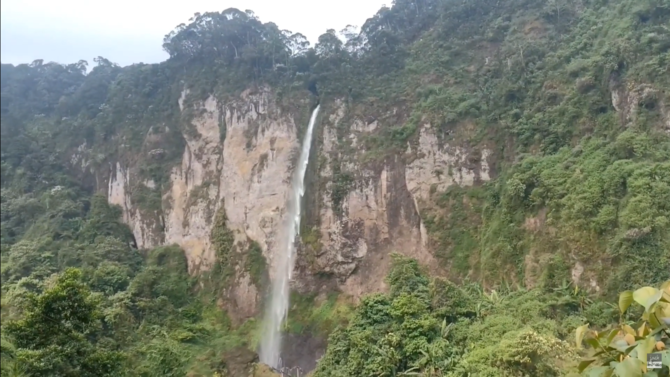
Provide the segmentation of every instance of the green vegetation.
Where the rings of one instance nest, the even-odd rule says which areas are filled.
[[[286,331],[290,333],[299,334],[309,334],[313,336],[318,336],[326,338],[333,330],[339,326],[346,325],[352,315],[352,303],[347,300],[343,295],[331,294],[322,299],[312,294],[303,295],[293,292],[291,296],[291,304],[286,325]]]
[[[89,339],[99,339],[102,331],[101,314],[98,310],[99,304],[92,296],[90,290],[82,281],[81,270],[69,269],[56,279],[54,287],[47,287],[39,296],[29,291],[24,299],[27,301],[24,316],[21,320],[9,322],[3,328],[3,333],[15,341],[15,349],[11,356],[14,366],[7,366],[7,370],[17,369],[28,375],[44,375],[48,374],[92,376],[113,376],[118,373],[121,365],[121,353],[105,349],[100,340],[94,344]]]
[[[219,359],[224,351],[251,344],[254,323],[233,330],[227,315],[216,306],[216,298],[199,289],[196,279],[189,276],[184,252],[176,246],[159,247],[142,254],[129,246],[133,242],[127,226],[121,223],[119,209],[108,205],[104,197],[95,196],[90,199],[74,201],[61,190],[50,196],[46,195],[35,204],[50,208],[38,213],[20,240],[2,251],[2,375],[33,376],[57,375],[62,376],[183,376],[188,372],[195,376],[210,376],[216,371],[222,372]]]
[[[670,66],[670,4],[663,0],[527,1],[488,1],[408,0],[395,2],[367,21],[358,34],[344,31],[344,42],[332,30],[320,37],[315,49],[318,59],[311,70],[323,98],[344,98],[347,112],[336,126],[339,155],[332,158],[331,198],[337,211],[359,174],[341,167],[382,163],[403,154],[416,140],[419,127],[430,122],[440,142],[465,147],[474,157],[485,148],[491,151],[487,163],[499,174],[494,181],[476,188],[450,188],[444,193],[433,192],[433,198],[421,211],[437,255],[455,276],[475,278],[489,286],[501,282],[556,286],[570,277],[576,260],[585,268],[584,276],[599,282],[609,295],[635,286],[660,283],[670,277],[670,199],[670,139],[667,132]],[[346,153],[351,150],[347,127],[355,120],[377,120],[378,130],[361,138],[363,153]],[[642,275],[644,269],[653,269],[653,275]],[[548,267],[558,264],[563,267],[554,271]]]
[[[562,251],[566,257],[571,249],[571,257],[590,262],[595,258],[606,256],[616,268],[603,278],[611,293],[645,284],[656,284],[668,279],[670,272],[670,244],[669,231],[670,208],[667,200],[670,196],[670,140],[628,130],[624,132],[612,143],[596,138],[585,140],[573,150],[564,148],[554,155],[541,157],[529,157],[519,166],[512,169],[504,182],[498,183],[499,204],[490,216],[492,223],[497,218],[506,218],[518,224],[543,207],[548,213],[546,222],[558,231],[562,239],[553,251]],[[513,248],[514,234],[508,229],[491,227],[490,231],[508,232],[509,244],[500,243],[498,234],[485,235],[482,259],[495,263],[494,252],[501,258],[519,258],[518,251],[524,251],[522,247]],[[517,239],[523,239],[524,235],[519,234]],[[535,246],[531,240],[527,245]],[[489,266],[482,266],[483,271]]]
[[[349,111],[378,117],[381,126],[376,134],[365,139],[366,156],[378,161],[403,152],[416,137],[417,124],[430,123],[442,141],[476,151],[486,148],[493,151],[487,162],[501,174],[492,183],[470,189],[452,187],[446,193],[435,193],[422,212],[428,230],[435,242],[436,254],[456,275],[473,277],[494,285],[501,281],[551,284],[542,276],[551,260],[580,261],[589,275],[604,283],[610,294],[644,284],[655,284],[670,278],[670,211],[668,207],[670,187],[670,139],[666,131],[670,58],[669,5],[667,1],[505,1],[426,1],[395,1],[393,7],[383,9],[363,26],[362,33],[344,43],[350,48],[363,43],[363,54],[340,53],[354,69],[344,68],[328,76],[350,86]],[[404,117],[388,115],[390,106],[404,108]],[[568,267],[553,283],[570,278]],[[333,201],[339,200],[338,181],[334,181]],[[529,260],[541,266],[534,271],[528,266]],[[641,274],[647,267],[655,272],[649,276]],[[351,172],[336,172],[335,178]]]
[[[354,182],[354,179],[351,173],[343,172],[339,164],[335,162],[333,164],[332,186],[331,191],[331,198],[334,210],[338,213],[342,213],[342,206],[345,198]]]
[[[311,49],[303,36],[260,21],[251,11],[228,10],[195,15],[166,36],[163,46],[171,58],[160,64],[121,67],[99,56],[88,75],[86,61],[65,65],[42,61],[1,67],[1,182],[2,376],[82,375],[209,376],[227,370],[221,356],[255,348],[259,336],[253,319],[235,328],[217,302],[241,267],[260,289],[268,279],[260,245],[253,242],[241,253],[222,210],[216,214],[211,237],[217,260],[210,272],[190,277],[183,251],[173,245],[138,251],[131,230],[121,222],[121,210],[94,193],[104,191],[117,164],[141,166],[129,181],[132,205],[160,219],[170,171],[183,154],[185,139],[194,135],[192,120],[201,110],[199,103],[211,96],[233,106],[243,91],[271,87],[281,105],[304,124],[315,93],[326,112],[337,99],[346,105],[331,159],[331,197],[336,214],[341,215],[345,198],[360,176],[350,166],[377,168],[385,163],[404,164],[415,157],[418,130],[429,122],[442,143],[462,147],[474,158],[486,148],[493,181],[467,188],[453,186],[441,193],[434,189],[421,214],[437,257],[457,283],[427,275],[415,261],[396,257],[388,279],[389,293],[366,296],[355,310],[339,296],[294,295],[286,331],[331,337],[315,376],[556,376],[583,371],[592,376],[642,376],[638,360],[653,347],[668,348],[667,325],[656,316],[667,316],[666,281],[670,279],[670,138],[667,131],[670,103],[670,3],[666,0],[467,0],[397,0],[368,20],[358,32],[328,30]],[[375,131],[360,138],[354,151],[348,129],[355,120],[378,123]],[[318,230],[305,222],[303,238],[312,260],[321,247]],[[603,301],[624,290],[620,304],[634,301],[645,308],[620,306],[620,311]],[[586,350],[571,346],[574,336],[591,347]],[[207,193],[207,183],[191,197],[196,199]],[[453,176],[456,166],[438,174]]]
[[[226,227],[225,214],[218,214],[212,236],[218,263],[204,276],[197,278],[188,275],[184,253],[174,245],[138,252],[131,231],[120,221],[121,210],[108,205],[105,197],[91,194],[103,189],[116,164],[138,163],[140,176],[129,179],[132,205],[159,218],[162,208],[161,195],[168,186],[170,170],[183,153],[185,135],[192,133],[190,122],[197,102],[215,94],[219,100],[232,98],[246,88],[271,83],[296,73],[299,68],[286,60],[304,48],[304,37],[280,31],[274,24],[262,24],[250,13],[230,10],[196,16],[189,26],[180,27],[167,37],[164,46],[172,57],[165,63],[152,65],[140,64],[122,68],[101,57],[95,59],[96,66],[86,75],[86,61],[68,65],[38,61],[17,66],[2,64],[2,218],[2,375],[49,375],[47,369],[58,375],[124,375],[157,376],[210,375],[226,373],[222,353],[240,347],[255,348],[257,340],[255,320],[234,329],[217,302],[233,277],[236,252],[232,233]],[[91,307],[86,329],[76,329],[44,340],[27,337],[26,326],[53,317],[56,325],[68,323],[36,307],[28,297],[45,300],[55,293],[53,284],[74,285]],[[251,243],[243,265],[258,286],[265,280],[265,263],[259,245]],[[185,87],[191,89],[184,100],[185,111],[181,114],[177,103]],[[285,63],[287,70],[274,70],[273,64]],[[223,37],[226,51],[212,37]],[[293,51],[276,45],[290,41]],[[284,89],[284,98],[289,102],[292,91]],[[144,182],[152,182],[155,188],[147,187]],[[37,323],[39,329],[50,323]],[[216,48],[218,56],[209,54]]]
[[[576,375],[594,361],[613,369],[622,377],[641,375],[642,365],[638,360],[646,360],[646,353],[655,348],[663,353],[664,367],[653,376],[667,376],[670,365],[667,348],[670,342],[667,323],[663,324],[658,318],[668,319],[668,281],[663,285],[665,292],[648,287],[622,294],[621,326],[585,337],[587,325],[581,326],[584,322],[610,324],[619,316],[616,307],[584,299],[584,293],[569,286],[548,291],[505,288],[499,291],[484,292],[478,284],[469,283],[459,287],[441,278],[429,278],[416,261],[395,254],[391,272],[387,278],[389,293],[369,296],[358,306],[348,326],[338,328],[331,334],[327,353],[319,364],[314,376],[492,376],[553,376]],[[634,299],[646,307],[643,323],[634,330],[629,324],[634,315],[624,313]],[[567,340],[575,337],[580,345],[584,338],[595,350],[587,352],[596,356],[590,358]],[[588,376],[604,376],[603,367],[587,370]],[[627,332],[635,336],[624,346],[618,344]],[[630,365],[638,369],[638,374],[620,370]],[[622,359],[619,355],[631,355],[631,359]]]
[[[501,294],[494,292],[486,297],[476,285],[459,288],[441,279],[431,281],[415,261],[395,255],[392,270],[387,279],[390,289],[389,294],[378,294],[365,298],[357,309],[348,327],[336,330],[330,337],[328,351],[319,364],[315,376],[366,376],[381,375],[394,376],[409,375],[414,372],[427,376],[439,376],[444,375],[465,376],[469,373],[479,376],[525,375],[558,375],[556,360],[563,356],[557,351],[568,350],[568,346],[559,340],[559,324],[570,323],[571,299],[558,306],[560,295],[542,295],[537,292],[508,292]],[[534,362],[514,362],[517,357],[521,360],[532,356]],[[546,348],[535,348],[528,343],[546,344]]]
[[[233,272],[234,265],[232,262],[234,252],[234,235],[226,226],[226,216],[223,204],[216,215],[210,238],[216,254],[217,262],[213,269],[213,275],[218,279],[220,279],[222,284],[226,284],[228,279],[232,278],[234,271]]]
[[[265,258],[262,253],[262,249],[258,243],[250,240],[248,249],[246,253],[246,264],[245,269],[249,274],[255,286],[261,288],[265,286],[269,278],[267,276],[267,267]]]
[[[615,267],[599,279],[605,282],[609,292],[615,292],[644,284],[657,284],[670,278],[670,243],[669,232],[670,206],[670,140],[662,136],[653,137],[646,133],[626,130],[612,142],[599,138],[586,138],[574,148],[562,148],[555,154],[544,156],[529,156],[502,175],[496,182],[474,189],[451,188],[436,199],[440,210],[427,211],[425,217],[427,229],[434,234],[444,253],[438,255],[451,262],[454,268],[465,276],[473,267],[486,280],[499,281],[501,271],[496,266],[518,266],[513,272],[522,278],[528,271],[524,270],[524,259],[530,252],[551,254],[564,260],[576,259],[593,266],[597,264],[596,259],[604,259],[603,268]],[[564,270],[563,276],[558,276],[554,282],[569,278],[570,270]]]
[[[590,347],[590,357],[583,360],[579,366],[580,371],[585,370],[592,375],[601,375],[613,372],[620,376],[649,375],[661,376],[669,374],[670,368],[670,333],[667,329],[670,325],[670,279],[661,285],[660,289],[649,287],[640,288],[635,291],[626,291],[621,293],[619,297],[619,308],[622,315],[619,326],[599,332],[588,330],[588,324],[579,327],[575,333],[577,347],[581,347],[585,341]],[[642,306],[644,310],[638,321],[625,321],[624,316],[633,302]],[[647,368],[647,355],[651,352],[661,354],[662,366],[661,370],[652,370]]]

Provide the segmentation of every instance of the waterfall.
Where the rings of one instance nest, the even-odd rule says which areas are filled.
[[[303,141],[300,157],[293,176],[292,187],[292,194],[287,204],[287,210],[284,221],[285,225],[283,239],[285,243],[282,248],[277,249],[278,253],[273,257],[277,260],[274,264],[275,270],[272,285],[270,304],[267,308],[264,331],[260,347],[260,361],[274,368],[280,368],[281,328],[287,315],[289,306],[289,283],[291,279],[295,261],[295,242],[300,230],[302,198],[305,192],[304,181],[311,148],[313,131],[315,125],[319,107],[318,105],[312,112],[305,137]]]

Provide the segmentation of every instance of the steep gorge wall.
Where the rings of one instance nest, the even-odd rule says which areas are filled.
[[[432,269],[433,273],[443,275],[447,274],[435,258],[421,218],[421,208],[428,203],[430,188],[443,190],[454,184],[469,186],[489,180],[488,150],[470,152],[458,146],[438,143],[436,134],[429,124],[423,124],[417,142],[408,144],[406,152],[389,155],[371,162],[363,140],[373,135],[382,127],[396,126],[391,124],[380,125],[378,121],[366,121],[364,116],[345,116],[350,111],[341,100],[328,106],[321,121],[318,177],[321,185],[309,189],[320,191],[317,200],[318,218],[313,222],[318,243],[303,245],[298,267],[302,284],[318,290],[320,281],[316,277],[324,275],[333,277],[340,290],[356,298],[372,292],[386,289],[384,279],[390,266],[390,253],[397,252],[413,257]],[[342,191],[342,173],[350,177]]]
[[[468,123],[456,125],[455,133],[464,133],[460,137],[445,139],[443,132],[426,121],[421,123],[404,147],[382,156],[376,155],[379,151],[369,150],[366,141],[386,129],[403,126],[402,122],[371,116],[343,100],[323,100],[308,174],[307,217],[304,222],[293,288],[303,293],[340,291],[357,299],[366,294],[384,290],[391,253],[398,252],[415,258],[440,276],[466,276],[467,271],[452,269],[448,248],[441,246],[427,230],[424,221],[426,215],[445,210],[437,208],[436,199],[451,186],[477,186],[495,177],[496,147],[486,140],[473,147],[467,135]],[[247,91],[234,100],[222,100],[211,96],[204,101],[187,102],[188,90],[184,90],[177,104],[182,112],[194,114],[183,128],[184,146],[180,162],[171,168],[169,182],[161,187],[139,173],[144,163],[165,151],[147,147],[142,156],[120,159],[110,166],[108,180],[105,184],[109,202],[122,206],[124,218],[133,231],[138,247],[147,248],[167,244],[178,244],[185,251],[191,273],[209,271],[217,259],[211,236],[217,214],[224,212],[227,226],[235,237],[235,275],[222,299],[233,318],[242,319],[257,315],[264,290],[252,278],[243,263],[251,242],[259,243],[271,275],[274,255],[283,251],[279,249],[283,217],[293,169],[305,124],[294,112],[309,113],[313,104],[307,93],[296,97],[293,110],[286,110],[272,90],[267,88],[256,92]],[[624,127],[635,119],[637,107],[656,97],[654,89],[646,85],[611,82],[611,102]],[[546,267],[547,255],[536,253],[533,248],[525,258],[523,285],[534,286]],[[598,292],[600,280],[587,261],[570,260],[571,279]],[[145,208],[132,199],[138,185],[160,197],[159,208]],[[541,212],[525,221],[529,232],[542,232],[544,221]],[[659,124],[667,130],[669,117],[664,100],[656,100],[663,120]],[[156,126],[146,136],[145,144],[150,145],[152,139],[161,137],[160,126]],[[497,273],[515,279],[514,273],[502,268]],[[73,164],[87,165],[80,158],[73,158]]]
[[[117,162],[109,177],[108,200],[122,207],[125,221],[131,226],[139,248],[149,248],[164,244],[178,244],[185,252],[191,273],[209,271],[217,258],[210,237],[217,212],[224,211],[227,219],[226,225],[234,233],[236,253],[243,253],[251,240],[260,245],[270,265],[288,191],[294,156],[299,145],[297,126],[290,115],[281,112],[275,104],[273,94],[266,89],[258,93],[244,93],[238,101],[224,103],[213,97],[195,105],[195,116],[191,123],[192,129],[183,133],[186,144],[180,164],[172,168],[168,188],[161,192],[162,204],[160,210],[150,211],[132,205],[131,194],[142,160],[135,165]],[[238,317],[249,317],[255,314],[259,297],[258,289],[241,266],[236,266],[236,276],[229,295]],[[179,102],[180,110],[185,111],[184,98],[189,92],[185,89]],[[150,187],[152,182],[141,182]]]
[[[194,105],[195,115],[184,133],[185,146],[181,162],[171,169],[169,185],[160,193],[162,200],[161,208],[151,211],[135,206],[131,197],[132,186],[138,183],[141,158],[135,159],[135,164],[119,161],[111,170],[107,189],[109,202],[122,206],[125,221],[131,226],[139,248],[176,243],[184,249],[191,273],[210,270],[217,257],[210,236],[217,211],[225,211],[227,227],[235,234],[236,252],[243,254],[249,241],[260,244],[271,274],[274,254],[282,251],[277,248],[294,162],[300,143],[302,125],[295,123],[295,118],[280,108],[273,93],[266,89],[258,93],[245,92],[238,100],[226,102],[211,97]],[[444,273],[429,249],[428,239],[420,215],[421,205],[427,201],[431,187],[443,189],[453,184],[472,185],[489,179],[487,151],[478,152],[473,165],[468,150],[455,146],[439,145],[435,132],[427,123],[422,129],[417,143],[410,145],[404,154],[389,157],[376,164],[364,163],[366,150],[356,140],[375,133],[379,125],[343,116],[347,110],[340,100],[326,106],[320,117],[313,167],[315,186],[307,188],[316,198],[316,217],[306,223],[316,231],[316,243],[301,245],[295,289],[313,292],[336,288],[356,298],[371,292],[383,290],[391,252],[399,252],[416,258],[439,273]],[[257,312],[260,293],[239,265],[229,298],[239,317],[248,317]],[[335,204],[333,190],[339,190],[332,166],[333,160],[343,160],[343,170],[355,172],[353,181],[340,193],[341,199]],[[352,150],[344,151],[336,128],[344,129]],[[186,89],[179,102],[180,110],[185,112]],[[141,185],[156,191],[154,182],[144,180]],[[308,110],[310,103],[306,96],[300,106]],[[152,149],[147,155],[161,153]]]
[[[320,292],[337,289],[356,298],[369,293],[385,289],[384,277],[387,273],[392,252],[399,252],[417,259],[440,275],[450,275],[449,266],[436,258],[436,250],[422,220],[425,211],[434,207],[435,196],[453,185],[464,187],[479,185],[492,179],[493,146],[484,143],[473,149],[464,138],[447,141],[427,122],[422,123],[403,151],[373,158],[364,141],[384,128],[396,126],[369,116],[355,116],[343,100],[323,102],[310,168],[308,218],[303,228],[294,288],[302,292]],[[227,227],[234,233],[237,253],[244,254],[250,241],[258,242],[272,274],[273,257],[279,250],[283,216],[293,168],[301,140],[301,126],[294,115],[282,108],[270,88],[255,93],[248,91],[235,101],[223,101],[211,96],[207,100],[190,105],[195,115],[183,133],[186,142],[180,164],[172,168],[168,187],[161,192],[161,208],[151,211],[133,204],[131,192],[138,179],[141,158],[135,159],[135,164],[118,161],[111,169],[107,190],[109,201],[122,207],[125,221],[130,225],[140,249],[175,243],[184,248],[191,273],[210,270],[217,257],[210,238],[216,213],[225,212]],[[257,313],[261,293],[244,270],[240,265],[228,296],[243,318]],[[625,124],[635,117],[635,106],[652,92],[643,85],[629,87],[622,84],[612,84],[612,104]],[[531,286],[537,263],[527,260],[526,284]],[[308,113],[311,103],[306,94],[295,106]],[[573,280],[580,280],[581,262],[573,263]],[[180,111],[187,111],[185,89],[179,102]],[[140,183],[150,190],[157,190],[153,181],[145,180]],[[667,120],[665,108],[662,101],[659,106]],[[591,278],[590,285],[597,289],[597,282]],[[467,123],[457,127],[467,129]]]

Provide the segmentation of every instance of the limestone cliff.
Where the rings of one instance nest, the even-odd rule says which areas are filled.
[[[348,108],[339,100],[324,115],[321,124],[319,176],[322,183],[317,205],[319,209],[317,223],[319,244],[304,246],[299,267],[305,284],[316,283],[319,279],[309,279],[315,275],[329,274],[334,277],[340,290],[356,298],[368,293],[385,290],[384,278],[388,272],[391,252],[398,252],[415,258],[438,273],[445,274],[433,254],[421,217],[421,208],[428,203],[431,188],[445,189],[451,185],[473,185],[490,179],[487,158],[490,151],[470,152],[456,145],[439,145],[435,132],[428,123],[422,125],[419,138],[403,153],[389,156],[373,163],[366,162],[367,149],[359,141],[374,134],[378,128],[378,121],[367,122],[359,117],[347,116]],[[342,194],[338,181],[343,172],[353,177]],[[335,174],[333,167],[341,171]]]
[[[169,187],[162,191],[162,207],[155,211],[148,211],[132,205],[131,194],[142,160],[137,164],[117,162],[109,177],[108,200],[123,207],[124,220],[132,227],[139,248],[149,248],[163,244],[177,244],[185,250],[191,274],[209,270],[215,261],[215,254],[210,238],[215,215],[220,210],[226,211],[227,227],[234,233],[237,252],[241,253],[252,239],[260,245],[267,260],[271,265],[277,231],[285,205],[294,155],[298,147],[298,127],[289,115],[279,110],[269,89],[254,93],[247,92],[237,101],[222,102],[211,96],[205,101],[192,104],[195,115],[184,132],[185,146],[181,162],[171,170]],[[237,266],[236,281],[229,296],[240,317],[249,317],[257,313],[258,291],[242,267]],[[180,111],[186,111],[185,99],[189,92],[185,89],[179,101]],[[141,182],[151,188],[151,182]]]
[[[235,101],[224,101],[211,96],[206,100],[186,105],[189,91],[185,88],[178,104],[181,112],[191,111],[195,114],[184,128],[185,147],[180,163],[171,169],[169,185],[161,191],[162,206],[152,212],[134,205],[131,195],[134,185],[141,184],[152,191],[157,189],[152,181],[137,182],[142,159],[135,159],[136,163],[119,161],[111,170],[108,185],[108,200],[123,207],[124,219],[132,228],[139,248],[149,248],[163,244],[178,244],[185,250],[191,273],[209,270],[216,259],[210,236],[217,211],[225,211],[227,227],[234,233],[237,253],[243,253],[249,240],[260,244],[271,274],[273,257],[279,251],[277,242],[290,184],[290,178],[300,142],[300,124],[296,124],[293,116],[280,108],[272,91],[267,88],[256,93],[246,92]],[[345,156],[336,133],[337,128],[346,130],[346,137],[355,147],[357,140],[375,132],[378,123],[343,117],[346,110],[341,101],[335,101],[320,117],[314,160],[320,161],[311,170],[323,184],[308,188],[317,195],[318,216],[307,223],[317,231],[317,243],[301,247],[295,288],[310,291],[337,288],[355,297],[383,289],[390,253],[396,251],[415,257],[436,270],[440,268],[429,248],[429,243],[420,215],[421,206],[427,202],[432,186],[442,190],[453,184],[472,185],[489,179],[488,151],[472,152],[457,146],[441,145],[429,124],[424,124],[417,142],[408,146],[404,154],[391,157],[377,164],[359,163],[367,152],[362,147]],[[258,313],[259,292],[243,269],[237,266],[236,281],[227,297],[236,317],[246,318]],[[335,204],[333,193],[337,181],[331,165],[334,160],[344,160],[343,170],[354,173],[352,182],[341,193],[342,199]],[[306,98],[301,105],[309,110],[309,103]],[[147,155],[160,153],[152,149]]]
[[[406,149],[380,158],[371,158],[364,141],[383,128],[394,127],[387,119],[381,128],[380,120],[354,114],[343,100],[331,100],[323,104],[310,168],[308,218],[303,228],[294,288],[305,293],[336,289],[356,298],[368,293],[385,289],[383,278],[387,272],[390,252],[399,252],[415,258],[441,275],[450,274],[435,257],[435,251],[422,221],[423,209],[432,207],[433,193],[443,192],[451,185],[467,186],[478,185],[493,178],[490,163],[492,149],[485,146],[471,147],[464,138],[445,141],[428,121],[420,123],[415,137],[406,143]],[[259,243],[272,275],[273,256],[282,251],[278,249],[282,218],[290,188],[290,179],[305,125],[297,123],[295,114],[281,106],[271,89],[266,88],[255,92],[247,91],[234,100],[224,100],[211,96],[204,101],[187,101],[189,90],[185,89],[177,104],[182,113],[192,112],[183,132],[185,144],[181,162],[172,168],[168,187],[161,189],[161,207],[151,211],[133,204],[131,192],[138,183],[151,190],[159,190],[151,180],[138,181],[142,158],[118,162],[111,167],[107,190],[109,201],[122,207],[125,221],[130,225],[140,248],[176,243],[185,250],[191,274],[209,270],[216,259],[210,238],[215,215],[219,211],[225,211],[228,228],[234,233],[237,252],[243,254],[249,241]],[[243,268],[237,266],[236,281],[227,295],[234,315],[244,319],[257,314],[260,292]],[[635,104],[653,100],[655,91],[643,85],[629,87],[612,82],[612,104],[625,124],[635,117]],[[295,103],[306,114],[311,110],[308,95]],[[532,285],[533,272],[529,270],[526,283]],[[664,103],[660,100],[657,105],[666,114]],[[468,124],[462,124],[457,132],[467,130]],[[160,151],[148,150],[147,157]],[[146,139],[155,137],[151,130]],[[582,264],[575,262],[576,272]],[[591,286],[597,287],[595,280],[591,279]]]

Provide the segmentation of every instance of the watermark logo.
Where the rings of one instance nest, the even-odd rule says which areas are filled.
[[[648,354],[647,355],[647,369],[661,369],[662,367],[662,354],[660,353],[650,353]]]

